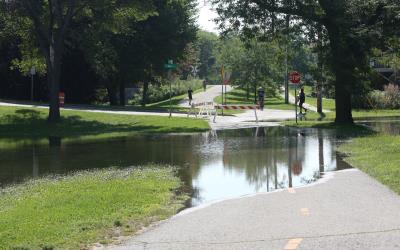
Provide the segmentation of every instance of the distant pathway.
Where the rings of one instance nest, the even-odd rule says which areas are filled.
[[[213,102],[215,98],[221,95],[222,93],[222,86],[220,85],[214,85],[212,86],[207,88],[205,92],[204,91],[193,94],[193,101],[194,103]],[[179,105],[182,107],[189,107],[189,102],[187,97],[186,99],[181,101]],[[228,86],[227,84],[226,89],[228,92],[232,90],[232,88],[229,84]]]

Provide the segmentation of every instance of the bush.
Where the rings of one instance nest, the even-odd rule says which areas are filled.
[[[147,103],[154,103],[166,100],[169,98],[170,93],[170,89],[169,84],[165,83],[160,85],[156,85],[150,84],[148,90],[148,94]],[[202,80],[194,79],[189,81],[181,80],[175,80],[171,85],[172,97],[181,95],[187,93],[188,89],[191,88],[194,90],[202,88]],[[129,104],[134,105],[140,105],[142,101],[143,89],[139,89],[141,90],[129,101]]]
[[[391,84],[384,86],[385,100],[385,104],[387,108],[393,108],[391,109],[400,108],[400,89],[398,85]]]
[[[367,97],[367,100],[370,107],[376,109],[393,109],[400,108],[400,90],[399,86],[393,84],[389,84],[389,85],[384,86],[384,91],[382,91],[376,90],[369,93]]]

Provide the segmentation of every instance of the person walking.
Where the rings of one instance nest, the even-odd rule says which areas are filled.
[[[193,99],[192,95],[193,91],[191,88],[192,87],[189,87],[188,94],[189,101],[189,105],[193,104],[192,103],[192,99]]]
[[[203,82],[203,87],[205,93],[207,87],[208,81],[207,77]]]
[[[302,114],[302,112],[303,108],[306,113],[307,111],[307,109],[303,107],[303,105],[305,102],[305,96],[304,89],[302,86],[298,99],[299,97],[299,102],[300,114]]]
[[[263,88],[261,87],[259,87],[257,93],[258,91],[258,105],[260,106],[260,110],[263,111],[264,107],[265,92]]]

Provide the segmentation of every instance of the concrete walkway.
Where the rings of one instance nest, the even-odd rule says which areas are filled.
[[[309,186],[229,200],[196,208],[185,210],[176,216],[149,229],[133,238],[107,249],[253,249],[384,249],[400,249],[400,197],[365,174],[357,170],[346,170],[341,172],[331,173],[320,182]]]
[[[282,110],[264,109],[263,111],[257,110],[257,116],[260,122],[256,124],[256,120],[254,111],[248,111],[238,114],[231,116],[217,116],[214,124],[212,116],[209,122],[211,128],[215,130],[226,129],[232,129],[261,126],[259,127],[275,126],[279,126],[279,123],[286,120],[295,119],[294,111]]]
[[[233,129],[253,127],[262,126],[260,127],[274,126],[278,126],[281,121],[292,119],[295,119],[294,111],[282,110],[264,109],[263,111],[257,110],[257,115],[260,122],[256,124],[256,118],[253,110],[233,115],[225,116],[217,116],[216,120],[217,121],[213,122],[213,117],[209,117],[209,123],[211,128],[215,130],[224,129]],[[200,92],[193,95],[193,102],[195,103],[212,102],[217,97],[221,95],[222,89],[222,85],[215,85],[207,88],[206,92]],[[183,107],[190,107],[187,98],[179,104]],[[231,91],[233,88],[229,85],[225,87],[227,87],[227,92]]]
[[[212,102],[214,101],[214,99],[222,94],[222,86],[220,85],[214,85],[208,87],[204,93],[204,91],[193,94],[193,103]],[[179,105],[182,107],[186,107],[189,108],[189,101],[190,100],[186,99],[181,101]],[[228,92],[232,90],[232,86],[228,85],[227,84],[226,89]]]

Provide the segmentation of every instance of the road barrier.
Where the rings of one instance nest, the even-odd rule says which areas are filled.
[[[216,104],[215,109],[233,110],[255,110],[260,109],[260,106],[258,105],[217,105]]]
[[[190,109],[188,113],[188,117],[192,114],[194,114],[196,117],[197,119],[197,115],[202,115],[208,117],[212,115],[214,113],[216,113],[216,111],[214,107],[214,102],[203,102],[199,103],[192,103]],[[197,113],[195,109],[198,108],[199,108],[199,112]]]
[[[254,110],[255,114],[256,122],[258,123],[257,109],[261,109],[262,108],[258,105],[215,105],[215,110],[221,109],[226,110]],[[215,124],[217,113],[217,112],[215,112],[213,121]]]

